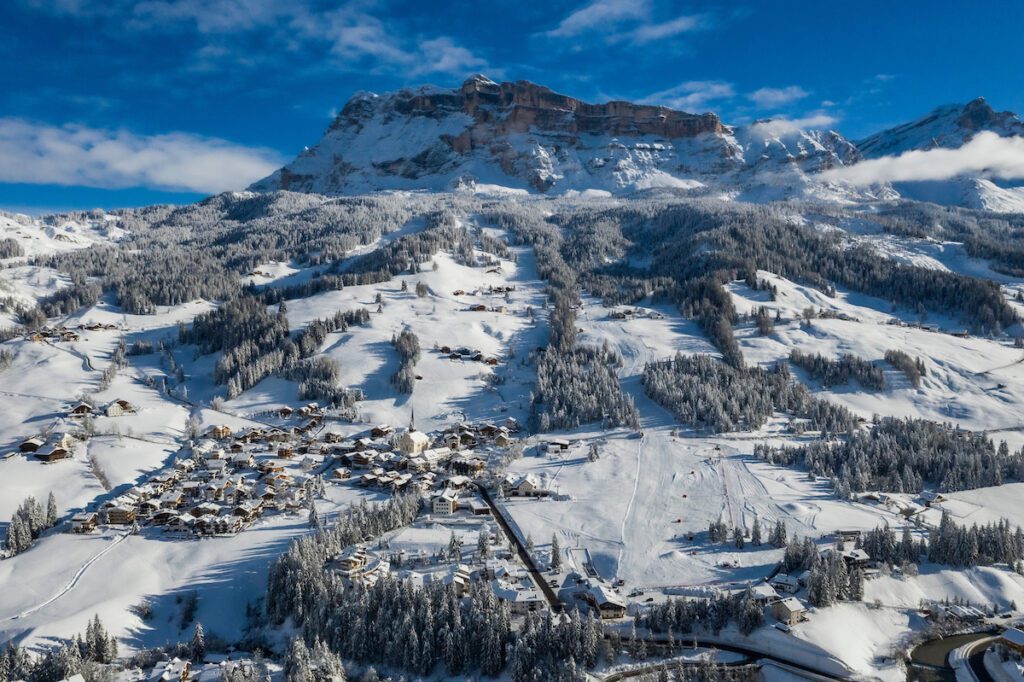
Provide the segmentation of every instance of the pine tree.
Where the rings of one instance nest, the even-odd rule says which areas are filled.
[[[58,510],[53,492],[51,491],[48,496],[47,504],[46,527],[51,528],[57,524],[58,518]]]
[[[751,534],[751,543],[755,546],[760,546],[762,543],[762,534],[759,518],[755,517],[752,527]]]
[[[194,662],[200,663],[205,660],[206,652],[205,633],[201,623],[197,622],[195,626],[194,633],[191,642],[191,657]]]
[[[559,541],[556,533],[553,532],[551,542],[551,552],[550,569],[553,571],[557,571],[561,566],[561,555]]]
[[[313,678],[310,663],[308,650],[302,638],[298,637],[292,640],[285,666],[285,682],[313,682]]]

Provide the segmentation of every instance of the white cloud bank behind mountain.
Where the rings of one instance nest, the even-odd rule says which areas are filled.
[[[180,132],[152,135],[140,135],[128,131],[97,129],[75,124],[59,126],[13,118],[0,118],[0,182],[94,187],[111,189],[142,187],[165,190],[210,193],[239,189],[270,173],[282,164],[282,159],[272,150],[245,147],[225,140]]]
[[[946,149],[940,148],[921,151],[909,151],[897,156],[889,156],[863,161],[850,166],[831,169],[822,173],[821,177],[826,180],[837,181],[859,186],[888,182],[943,180],[963,175],[974,175],[1008,180],[1024,178],[1024,137],[1002,137],[993,132],[983,131],[978,133],[967,143],[956,149]]]

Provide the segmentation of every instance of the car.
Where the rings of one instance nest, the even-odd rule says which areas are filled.
[[[790,633],[791,629],[789,625],[781,622],[776,622],[773,627],[778,630],[785,633]]]

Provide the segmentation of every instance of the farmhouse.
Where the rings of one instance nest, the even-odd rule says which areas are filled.
[[[105,413],[107,417],[115,417],[127,414],[134,414],[136,410],[128,401],[122,399],[118,399],[109,404],[106,408]]]
[[[91,414],[93,410],[92,406],[83,402],[79,402],[68,411],[68,416],[72,418],[83,418],[86,416]]]
[[[790,597],[774,602],[771,607],[773,616],[781,622],[791,625],[798,623],[806,618],[806,609],[801,601],[795,597]]]
[[[777,592],[794,593],[798,591],[800,586],[798,580],[794,577],[787,574],[780,573],[770,580],[769,583]]]
[[[98,522],[97,514],[93,512],[88,512],[75,515],[72,519],[72,526],[73,532],[81,534],[88,533],[96,529]]]
[[[119,505],[108,508],[106,512],[108,523],[114,525],[127,525],[133,523],[136,519],[136,510],[133,506],[123,505]]]
[[[549,452],[563,451],[568,450],[571,444],[570,441],[563,439],[552,439],[544,442],[544,451]]]
[[[210,428],[206,433],[207,437],[219,440],[230,438],[232,434],[230,427],[223,425],[218,425]]]
[[[54,445],[35,452],[35,456],[40,460],[47,463],[70,458],[71,454],[70,450],[64,448],[57,445]]]
[[[21,443],[19,447],[21,453],[30,453],[38,451],[44,444],[44,441],[38,438],[29,438]]]
[[[532,473],[519,477],[508,475],[501,484],[502,493],[506,496],[517,497],[541,497],[549,495],[549,491],[543,487],[539,477]]]

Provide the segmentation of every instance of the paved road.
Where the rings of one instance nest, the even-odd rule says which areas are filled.
[[[502,529],[508,540],[514,544],[521,560],[547,600],[552,611],[559,612],[563,609],[563,605],[554,591],[547,582],[544,576],[525,546],[511,529],[501,512],[493,500],[489,491],[483,485],[477,485],[479,492],[492,511],[492,515]]]

